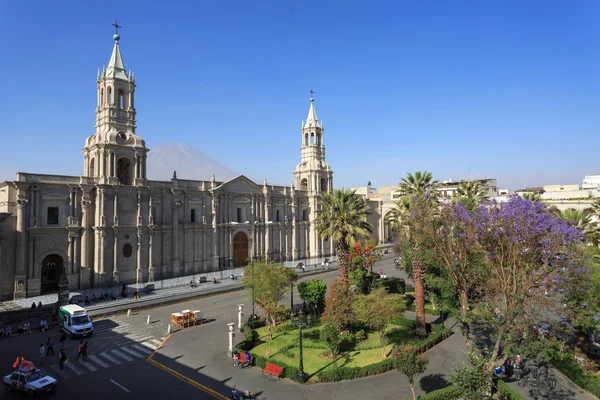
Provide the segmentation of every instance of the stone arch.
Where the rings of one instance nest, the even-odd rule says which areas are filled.
[[[304,146],[308,146],[309,144],[309,136],[307,132],[304,136]]]
[[[320,181],[320,190],[323,191],[327,191],[327,182],[326,178],[321,178]]]
[[[122,89],[119,89],[117,95],[117,104],[120,109],[124,109],[125,107],[125,100],[124,93]]]
[[[112,105],[113,103],[113,97],[112,88],[113,87],[109,86],[107,88],[107,101],[109,105]]]
[[[92,157],[89,163],[89,167],[88,176],[91,177],[95,177],[95,159]]]
[[[308,189],[308,182],[307,178],[302,178],[300,184],[300,190],[307,191]]]
[[[238,231],[233,237],[233,267],[238,267],[247,265],[248,261],[248,235],[243,231]]]
[[[395,225],[394,211],[391,209],[384,212],[383,220],[384,228],[384,238],[382,238],[383,242],[392,242],[394,239],[398,229]]]
[[[118,160],[117,165],[117,175],[119,182],[123,185],[131,185],[133,181],[133,175],[131,162],[127,157],[123,157]]]
[[[43,258],[41,264],[41,272],[40,276],[41,280],[41,293],[58,293],[58,284],[64,268],[64,264],[63,257],[55,253],[51,253]]]

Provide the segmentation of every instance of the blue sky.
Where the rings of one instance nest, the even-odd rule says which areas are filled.
[[[585,173],[600,173],[597,152],[600,139],[600,1],[392,1],[388,2],[316,1],[195,2],[77,1],[40,2],[8,0],[0,2],[0,179],[13,179],[16,171],[81,175],[83,168],[82,148],[86,137],[94,133],[97,68],[108,62],[112,47],[113,21],[119,20],[122,52],[126,68],[136,71],[138,132],[150,148],[172,141],[192,145],[230,168],[250,176],[279,183],[289,183],[300,156],[300,122],[307,117],[310,88],[314,89],[317,113],[324,122],[327,159],[334,171],[334,186],[394,185],[408,172],[427,169],[439,180],[486,176],[498,178],[500,187],[516,188],[547,183],[579,183]]]

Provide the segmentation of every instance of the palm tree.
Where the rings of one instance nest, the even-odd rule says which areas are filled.
[[[599,218],[600,220],[600,199],[595,199],[597,200],[594,200],[591,206],[591,210],[598,220]]]
[[[457,189],[457,193],[459,197],[465,200],[470,204],[476,205],[482,201],[487,197],[487,193],[485,188],[481,184],[479,181],[461,181]]]
[[[413,199],[418,198],[420,206],[432,206],[435,201],[437,206],[437,188],[439,184],[428,171],[416,171],[414,174],[408,173],[406,177],[401,180],[399,187],[404,193],[407,198],[398,202],[398,209],[394,214],[399,216],[401,221],[403,215],[408,217],[410,208],[414,205]],[[410,248],[412,272],[415,287],[416,331],[417,335],[422,336],[427,336],[425,313],[425,293],[423,279],[423,275],[424,269],[422,260],[418,255],[420,244],[411,237],[409,231],[407,237]]]
[[[349,249],[357,242],[368,237],[372,231],[371,225],[367,222],[366,217],[369,213],[367,203],[352,190],[348,190],[343,189],[337,189],[330,193],[324,193],[319,202],[320,207],[317,211],[316,224],[318,233],[320,237],[326,240],[330,238],[335,241],[337,253],[339,261],[339,272],[340,278],[346,286],[348,283],[348,265]]]
[[[523,192],[521,196],[522,196],[523,199],[528,200],[534,202],[541,202],[542,200],[541,196],[539,193],[527,192]]]
[[[433,177],[431,173],[427,171],[422,172],[417,170],[414,174],[408,173],[406,177],[401,179],[399,186],[400,190],[406,195],[412,196],[417,195],[437,195],[436,189],[439,185],[439,181],[433,179]]]
[[[597,245],[599,240],[599,231],[596,223],[592,221],[592,217],[594,214],[593,208],[589,208],[584,210],[579,210],[572,208],[562,211],[555,208],[555,214],[565,220],[570,224],[580,229],[583,233],[585,242]]]

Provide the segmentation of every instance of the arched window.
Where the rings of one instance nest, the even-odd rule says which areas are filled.
[[[305,134],[304,141],[304,145],[307,146],[308,146],[309,142],[309,138],[308,134]]]
[[[325,178],[321,178],[320,183],[320,190],[322,191],[326,191],[327,189],[326,184],[326,180]]]
[[[300,190],[307,191],[308,189],[308,182],[306,178],[305,178],[301,180]]]
[[[107,89],[108,100],[108,104],[111,105],[113,104],[113,99],[112,88],[109,86]]]
[[[130,100],[129,104],[132,109],[134,106],[134,94],[132,93],[130,93]]]
[[[315,143],[315,135],[313,131],[310,135],[310,144],[314,145]]]
[[[130,257],[132,254],[132,249],[133,251],[131,244],[127,243],[123,246],[123,256],[126,258]]]
[[[91,177],[95,177],[95,161],[93,157],[90,161],[89,166],[89,171],[88,176]]]
[[[99,105],[102,106],[104,101],[104,88],[101,88],[100,92]]]
[[[316,144],[320,146],[321,144],[321,135],[319,134],[317,134],[317,142]]]
[[[121,109],[125,108],[124,107],[124,94],[122,90],[119,90],[118,93],[118,107]]]
[[[117,177],[122,185],[132,185],[132,178],[131,163],[129,159],[125,158],[120,158],[117,163]]]

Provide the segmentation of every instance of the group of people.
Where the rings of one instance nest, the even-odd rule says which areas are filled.
[[[42,303],[43,302],[39,301],[36,306],[35,300],[31,305],[31,309],[42,308]]]
[[[233,362],[234,366],[242,368],[246,366],[251,362],[252,358],[249,352],[245,351],[244,353],[245,357],[245,361],[243,362],[240,361],[240,353],[236,352],[233,353]]]
[[[256,393],[251,393],[247,390],[244,392],[238,391],[236,385],[234,385],[232,391],[232,397],[231,395],[232,400],[254,400],[256,397]]]
[[[1,327],[0,328],[0,338],[9,338],[12,334],[12,328],[9,326],[5,327],[7,328]]]

